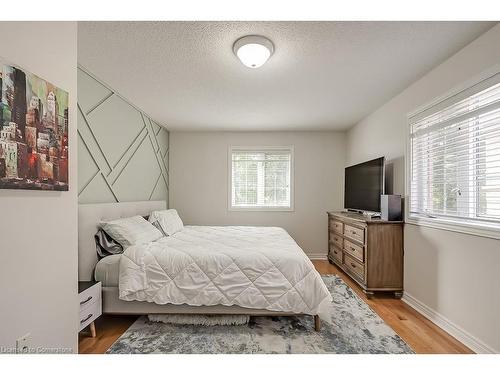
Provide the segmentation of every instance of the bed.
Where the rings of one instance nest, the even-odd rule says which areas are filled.
[[[319,313],[326,303],[330,303],[331,297],[321,278],[308,258],[286,231],[280,228],[260,227],[229,227],[185,226],[183,230],[173,235],[151,243],[128,247],[123,254],[108,256],[99,261],[95,248],[94,235],[101,220],[108,220],[137,215],[148,215],[151,211],[166,209],[165,201],[79,205],[79,277],[81,281],[95,279],[102,282],[103,298],[103,312],[109,314],[242,314],[255,316],[314,315],[315,329],[320,330]]]

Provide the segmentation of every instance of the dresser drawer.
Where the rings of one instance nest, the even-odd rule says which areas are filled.
[[[361,262],[364,262],[364,247],[360,245],[354,243],[348,240],[344,240],[344,249],[346,253],[355,258]]]
[[[97,301],[97,300],[101,301],[101,283],[99,282],[79,293],[79,301],[80,311],[91,305]]]
[[[364,229],[359,228],[349,225],[346,224],[344,228],[344,235],[349,238],[356,240],[362,243],[364,243],[365,236],[365,232]]]
[[[330,230],[331,230],[337,233],[342,234],[344,225],[342,222],[331,219],[330,220]]]
[[[343,248],[343,238],[337,235],[333,234],[331,236],[331,243],[341,249]]]
[[[360,280],[364,282],[364,265],[358,261],[354,258],[345,253],[344,254],[344,263],[345,267],[348,271],[350,273],[356,277]]]
[[[342,250],[333,245],[330,245],[329,254],[330,252],[330,257],[334,259],[340,266],[342,263]]]
[[[102,311],[102,307],[101,301],[99,296],[99,300],[94,301],[92,304],[88,305],[80,310],[79,321],[79,329],[80,331],[91,323],[101,315]]]

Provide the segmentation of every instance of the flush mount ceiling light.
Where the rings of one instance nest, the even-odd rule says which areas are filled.
[[[233,46],[233,51],[234,53],[244,65],[250,68],[257,68],[263,65],[270,57],[274,51],[274,45],[270,40],[262,36],[256,35],[249,35],[241,38],[236,41]]]

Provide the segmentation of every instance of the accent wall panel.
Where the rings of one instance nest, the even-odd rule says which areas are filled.
[[[159,125],[108,87],[81,68],[78,68],[78,190],[79,203],[101,203],[152,200],[166,200],[168,206],[168,189],[169,133],[167,129]]]

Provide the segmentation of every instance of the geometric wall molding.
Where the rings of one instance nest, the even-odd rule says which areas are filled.
[[[83,68],[78,66],[78,193],[79,203],[102,203],[153,200],[166,200],[168,205],[168,194],[169,178],[168,173],[169,151],[169,131],[155,122],[145,114]]]

